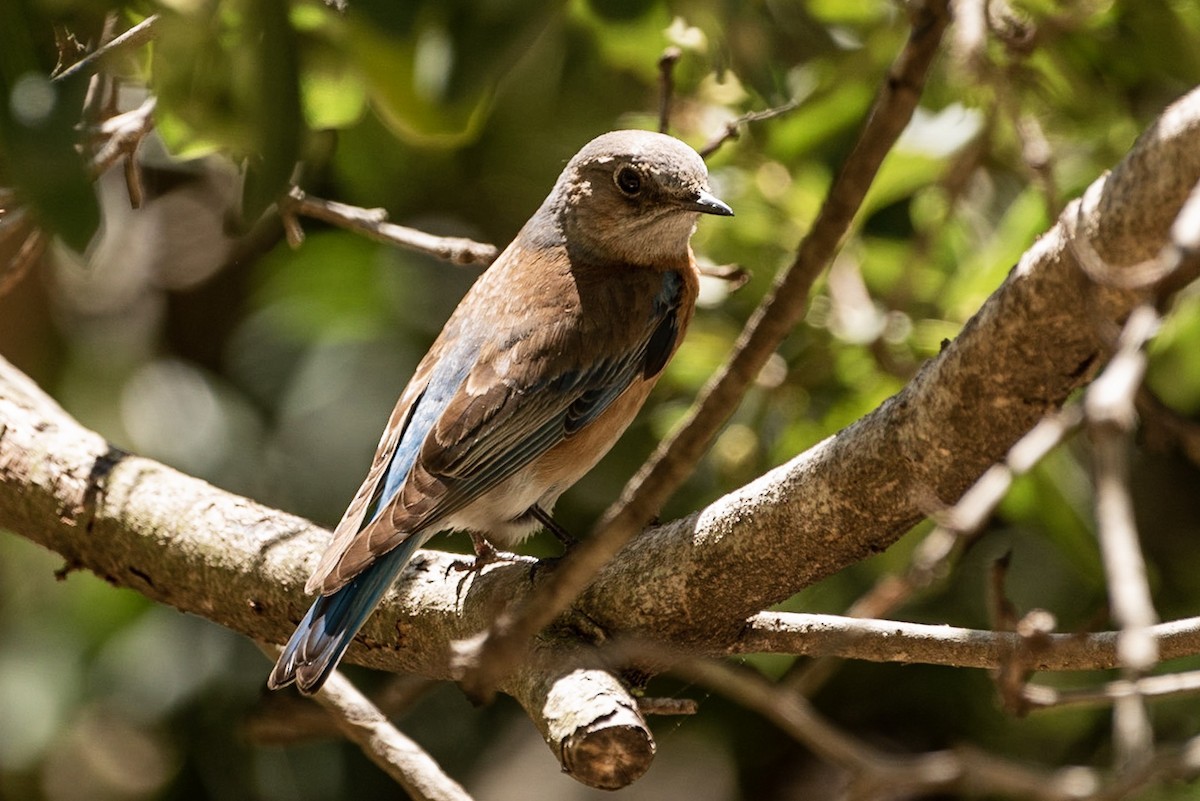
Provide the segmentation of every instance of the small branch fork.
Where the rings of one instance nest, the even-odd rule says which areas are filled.
[[[848,616],[861,619],[883,618],[919,593],[927,591],[949,574],[953,562],[976,537],[1007,493],[1016,478],[1030,471],[1049,453],[1081,426],[1084,416],[1080,404],[1072,404],[1046,416],[1011,448],[1003,461],[990,468],[965,492],[954,506],[931,514],[937,525],[914,550],[908,566],[902,574],[884,576],[849,608]],[[840,660],[825,652],[817,661],[798,667],[786,675],[783,681],[806,695],[812,695],[836,669]],[[862,635],[852,629],[846,636],[854,638]]]
[[[421,231],[387,222],[387,211],[380,209],[365,209],[311,196],[295,186],[277,203],[289,244],[299,248],[305,236],[297,218],[303,216],[314,218],[356,232],[376,241],[399,246],[459,265],[489,265],[500,253],[495,246],[464,238],[435,236]]]
[[[748,124],[764,121],[783,115],[799,107],[799,101],[793,100],[779,106],[744,114],[727,123],[723,129],[707,143],[698,150],[699,154],[706,159],[714,153],[725,143],[739,138],[743,127]]]
[[[144,200],[144,185],[135,153],[143,140],[153,129],[156,98],[148,97],[138,108],[122,113],[116,113],[119,80],[103,73],[103,67],[158,37],[160,17],[154,14],[103,44],[53,77],[56,83],[89,72],[93,72],[84,110],[87,134],[92,153],[89,169],[94,181],[117,162],[123,160],[128,193],[132,208],[140,208]],[[107,17],[104,36],[109,36],[117,23],[117,15],[113,13]]]
[[[110,41],[53,76],[54,81],[63,81],[80,74],[101,68],[106,62],[138,48],[157,37],[160,18],[158,14],[153,14]]]

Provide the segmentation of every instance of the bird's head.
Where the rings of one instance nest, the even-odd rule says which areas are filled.
[[[674,265],[687,258],[689,240],[700,213],[733,216],[733,211],[710,191],[706,166],[696,150],[670,136],[646,131],[628,130],[605,133],[585,145],[567,164],[543,210],[554,215],[569,247],[598,260],[635,265]]]

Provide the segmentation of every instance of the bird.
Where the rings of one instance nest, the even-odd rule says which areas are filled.
[[[677,349],[693,315],[700,279],[690,242],[700,214],[732,216],[733,210],[711,192],[705,162],[693,148],[668,134],[622,129],[597,136],[570,159],[547,197],[510,244],[472,285],[415,371],[392,412],[365,480],[346,510],[304,590],[318,596],[280,654],[266,684],[273,690],[295,683],[304,695],[319,691],[357,633],[418,548],[439,531],[463,530],[471,534],[480,559],[492,544],[511,549],[540,527],[563,534],[550,515],[559,496],[593,467],[628,427]]]

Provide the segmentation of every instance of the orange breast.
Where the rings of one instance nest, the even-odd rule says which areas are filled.
[[[636,416],[656,382],[657,378],[636,381],[587,427],[552,448],[536,461],[532,467],[539,479],[549,486],[556,487],[560,491],[572,485],[592,468],[613,445]]]

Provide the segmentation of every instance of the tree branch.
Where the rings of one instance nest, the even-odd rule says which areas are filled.
[[[431,756],[415,742],[399,731],[376,706],[339,672],[335,671],[312,700],[328,711],[335,726],[347,739],[359,746],[374,763],[390,776],[416,801],[472,801],[472,797],[454,780],[446,774]],[[271,660],[277,659],[279,648],[259,645]]]
[[[487,266],[494,261],[499,252],[495,246],[459,237],[443,237],[388,222],[386,210],[380,209],[366,209],[310,196],[297,187],[293,188],[279,200],[278,207],[290,244],[296,248],[303,242],[303,231],[295,217],[301,215],[311,217],[363,235],[373,240],[402,247],[429,255],[459,265],[475,264]]]
[[[751,617],[729,653],[782,653],[806,656],[833,656],[870,661],[929,664],[974,668],[999,668],[1019,650],[1031,669],[1045,671],[1099,670],[1120,667],[1117,649],[1120,632],[1074,633],[1054,633],[1028,638],[1011,631],[991,631],[886,620],[876,620],[817,614],[762,612]],[[1159,643],[1163,659],[1173,659],[1200,653],[1200,616],[1153,625],[1151,632]]]

